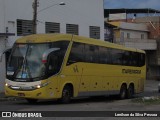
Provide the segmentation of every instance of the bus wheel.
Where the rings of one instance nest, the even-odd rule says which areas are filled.
[[[26,101],[27,99],[28,103],[33,104],[37,103],[38,100],[37,99],[33,99],[27,98]]]
[[[121,100],[122,99],[125,99],[127,95],[127,88],[125,84],[124,83],[121,87],[119,96]]]
[[[128,99],[133,98],[134,94],[134,86],[133,85],[129,85],[129,87],[127,91],[127,98],[130,98]]]
[[[63,103],[69,103],[71,99],[72,95],[72,88],[71,90],[70,86],[65,86],[63,90],[61,99],[59,100]]]

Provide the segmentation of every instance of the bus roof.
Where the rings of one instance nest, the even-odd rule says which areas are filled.
[[[130,51],[137,52],[145,53],[145,51],[139,49],[126,47],[124,46],[109,42],[101,40],[97,40],[97,39],[90,38],[79,36],[74,35],[73,37],[73,41],[81,42],[90,44],[102,46],[112,48],[126,50]]]
[[[16,40],[16,43],[44,43],[49,42],[62,40],[66,40],[70,41],[72,37],[72,35],[70,34],[32,34],[34,35],[30,35],[22,37]]]
[[[20,38],[16,40],[16,43],[43,43],[57,41],[61,40],[72,41],[72,40],[76,42],[80,42],[85,43],[96,45],[112,48],[115,48],[125,50],[137,52],[145,53],[145,51],[139,49],[124,47],[124,46],[112,43],[101,40],[99,40],[91,38],[84,37],[70,34],[32,34],[34,35],[25,36]]]

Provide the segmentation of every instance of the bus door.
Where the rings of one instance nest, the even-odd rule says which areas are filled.
[[[90,80],[89,83],[89,87],[90,95],[93,95],[100,94],[96,91],[102,91],[103,88],[102,87],[101,69],[100,65],[99,64],[99,47],[95,45],[91,45],[87,44],[85,46],[85,56],[87,64],[86,67],[87,68],[84,73],[84,76],[87,76],[86,80]]]
[[[85,67],[84,56],[84,44],[82,43],[77,42],[73,42],[70,54],[69,55],[69,56],[66,69],[67,73],[70,77],[72,77],[71,79],[75,86],[74,85],[74,89],[77,93],[78,94],[79,92],[79,95],[85,93],[83,92],[88,91],[89,87],[89,83],[88,80],[85,79],[85,76],[83,76],[83,72],[84,72],[86,65]]]

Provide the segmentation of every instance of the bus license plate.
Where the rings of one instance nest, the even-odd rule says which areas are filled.
[[[18,93],[18,96],[22,97],[26,95],[23,93]]]

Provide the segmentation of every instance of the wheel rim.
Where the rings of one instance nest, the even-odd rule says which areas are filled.
[[[62,103],[69,103],[69,102],[71,98],[71,90],[68,88],[64,88],[63,92],[62,99],[61,98]]]
[[[65,90],[64,93],[63,97],[66,99],[70,98],[70,94],[68,90]]]
[[[121,99],[122,97],[124,99],[126,95],[126,92],[124,88],[121,95]]]
[[[128,98],[132,98],[134,94],[134,90],[133,86],[129,86],[128,91]]]
[[[120,97],[121,99],[125,99],[126,97],[126,87],[124,86],[121,87]]]

